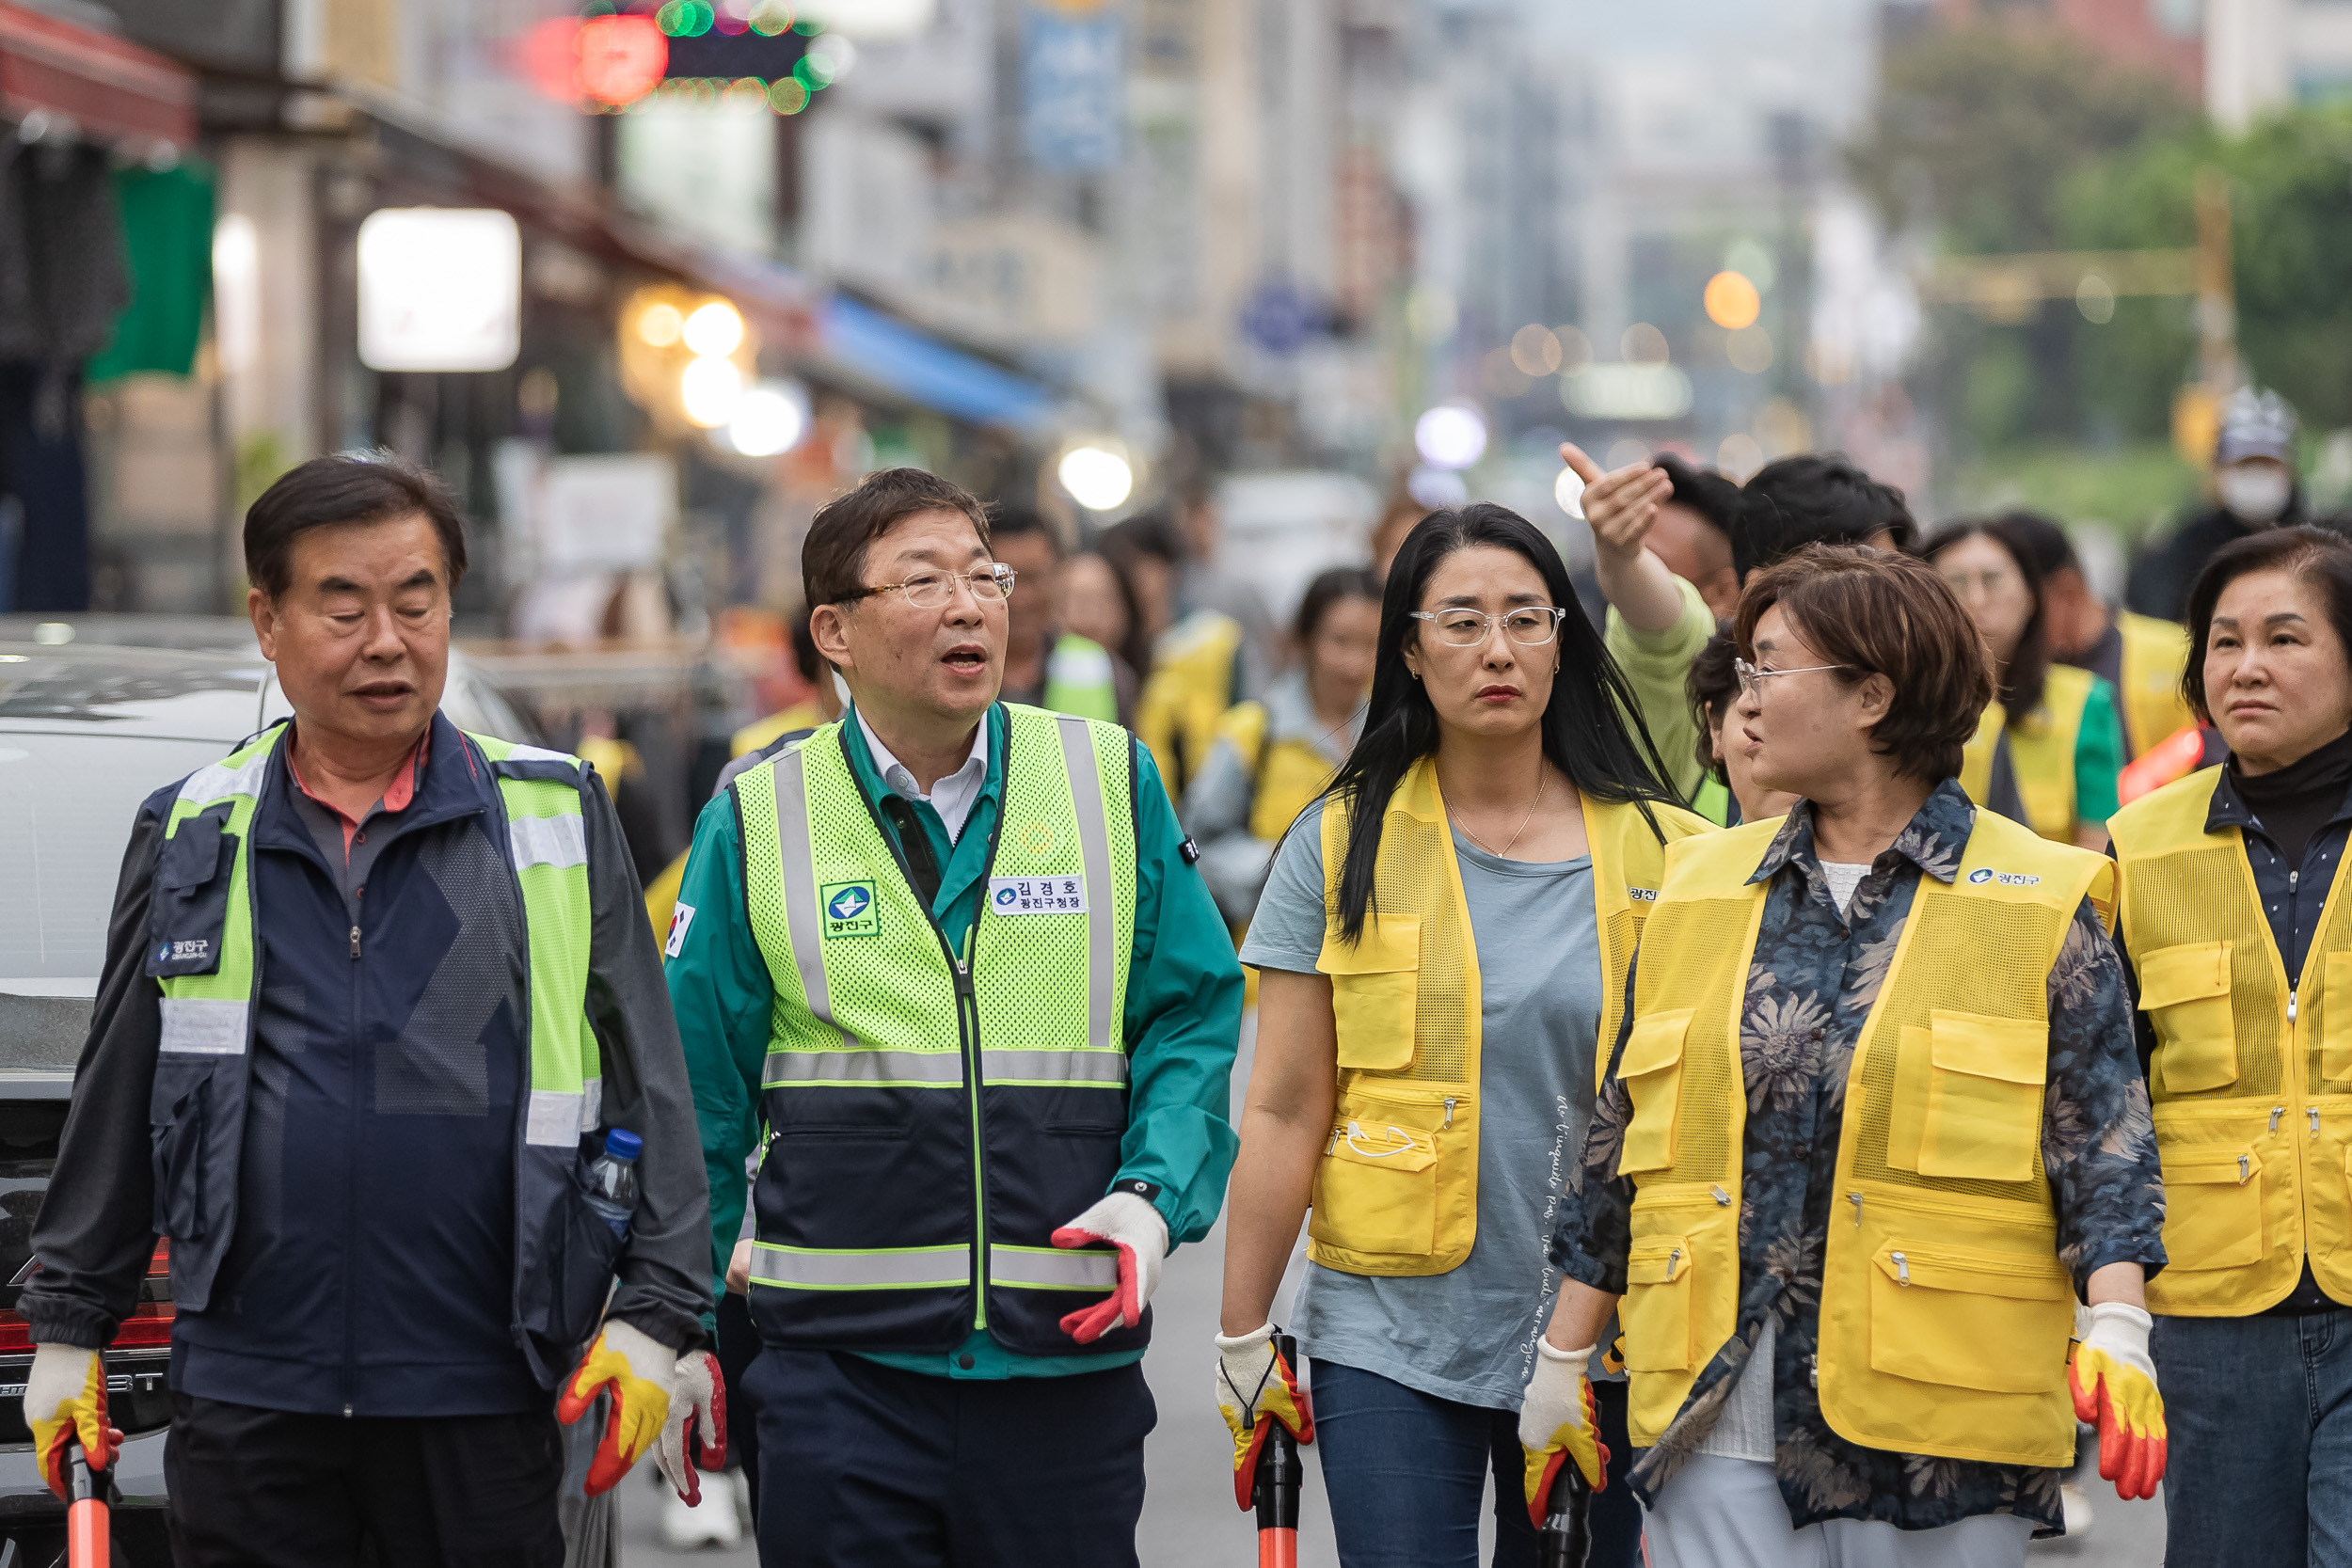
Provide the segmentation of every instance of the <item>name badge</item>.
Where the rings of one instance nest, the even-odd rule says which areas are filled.
[[[1084,878],[992,878],[989,884],[988,906],[993,912],[1002,915],[1084,913],[1089,910]]]

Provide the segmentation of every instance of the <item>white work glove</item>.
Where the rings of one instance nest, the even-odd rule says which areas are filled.
[[[1063,1316],[1059,1326],[1083,1345],[1120,1326],[1139,1327],[1142,1314],[1156,1288],[1169,1243],[1168,1227],[1154,1205],[1136,1193],[1119,1192],[1106,1196],[1051,1235],[1055,1246],[1068,1249],[1106,1243],[1118,1247],[1118,1283],[1104,1301]]]
[[[1273,1342],[1275,1328],[1271,1322],[1240,1337],[1215,1337],[1220,1358],[1216,1378],[1216,1398],[1219,1410],[1234,1439],[1234,1479],[1238,1507],[1249,1510],[1259,1450],[1271,1423],[1279,1420],[1301,1445],[1312,1442],[1312,1418],[1309,1400],[1296,1382],[1296,1370],[1279,1355]]]
[[[1587,1374],[1593,1348],[1563,1352],[1539,1338],[1536,1363],[1524,1393],[1518,1430],[1525,1462],[1524,1489],[1531,1517],[1540,1531],[1553,1481],[1562,1461],[1572,1458],[1591,1489],[1598,1492],[1605,1484],[1609,1453],[1597,1435],[1597,1404]]]
[[[41,1475],[61,1500],[70,1500],[64,1450],[69,1443],[79,1443],[92,1470],[110,1469],[121,1433],[112,1428],[107,1410],[106,1374],[102,1354],[97,1351],[53,1343],[37,1343],[23,1399],[23,1411],[32,1435],[36,1461]]]
[[[700,1489],[696,1468],[716,1472],[724,1466],[727,1435],[725,1391],[718,1358],[708,1351],[696,1350],[677,1358],[667,1415],[656,1449],[657,1465],[681,1498],[691,1507],[700,1503]]]
[[[2069,1386],[2078,1419],[2097,1424],[2100,1441],[2100,1472],[2126,1501],[2153,1497],[2165,1471],[2169,1446],[2163,1402],[2148,1346],[2153,1320],[2143,1309],[2125,1303],[2106,1302],[2077,1311],[2078,1338],[2069,1366]]]
[[[667,1420],[679,1354],[625,1322],[609,1319],[566,1383],[557,1406],[558,1420],[569,1425],[594,1407],[597,1394],[611,1391],[612,1410],[586,1478],[585,1493],[593,1497],[614,1486],[655,1443]]]

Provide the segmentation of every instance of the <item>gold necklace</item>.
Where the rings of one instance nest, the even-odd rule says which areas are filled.
[[[1549,771],[1539,759],[1539,788],[1518,828],[1501,851],[1494,850],[1475,835],[1458,816],[1450,802],[1446,808],[1450,820],[1481,849],[1500,860],[1507,860],[1511,849],[1516,846],[1541,802],[1548,788]]]

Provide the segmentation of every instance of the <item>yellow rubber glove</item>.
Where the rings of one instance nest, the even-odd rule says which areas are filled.
[[[606,1491],[620,1481],[657,1441],[665,1425],[679,1354],[622,1321],[608,1321],[566,1384],[556,1409],[560,1421],[570,1425],[591,1409],[598,1394],[610,1390],[613,1407],[586,1478],[585,1492],[592,1496]]]
[[[2070,1389],[2078,1419],[2096,1424],[2100,1436],[2100,1475],[2113,1482],[2119,1497],[2128,1500],[2152,1498],[2165,1472],[2169,1443],[2162,1399],[2148,1345],[2153,1321],[2146,1311],[2124,1303],[2111,1302],[2091,1306],[2082,1317],[2087,1325],[2070,1361]]]
[[[1307,1395],[1298,1386],[1295,1370],[1278,1354],[1273,1344],[1274,1325],[1270,1323],[1241,1337],[1216,1336],[1220,1357],[1215,1385],[1218,1408],[1234,1439],[1234,1478],[1237,1505],[1244,1511],[1250,1509],[1258,1457],[1272,1423],[1278,1420],[1303,1445],[1312,1443],[1312,1414]]]
[[[23,1405],[41,1476],[61,1500],[69,1500],[65,1449],[69,1442],[79,1442],[93,1470],[110,1468],[121,1434],[109,1426],[105,1370],[101,1352],[58,1344],[38,1344],[28,1375]]]
[[[1531,1518],[1540,1531],[1551,1487],[1562,1461],[1572,1457],[1590,1487],[1597,1493],[1605,1485],[1609,1452],[1598,1437],[1597,1402],[1587,1373],[1592,1348],[1564,1353],[1539,1338],[1537,1363],[1525,1390],[1518,1429],[1525,1463],[1524,1490]]]

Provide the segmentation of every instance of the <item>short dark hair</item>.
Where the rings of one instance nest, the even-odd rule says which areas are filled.
[[[1061,536],[1039,511],[1031,507],[1015,505],[1001,505],[992,510],[988,537],[992,543],[1009,537],[1041,537],[1046,541],[1057,562],[1064,558],[1065,550]]]
[[[1171,518],[1164,513],[1156,511],[1127,519],[1105,531],[1098,542],[1098,549],[1124,570],[1137,556],[1156,559],[1172,567],[1183,565],[1189,556],[1181,533]]]
[[[433,471],[388,450],[342,452],[308,459],[281,475],[247,508],[242,540],[248,581],[274,601],[291,587],[292,544],[298,534],[317,527],[385,521],[421,514],[432,524],[443,550],[449,588],[453,591],[468,567],[465,522],[448,487]]]
[[[2032,712],[2042,702],[2052,658],[2046,622],[2044,579],[2034,554],[2016,538],[2004,520],[1970,519],[1946,524],[1921,545],[1919,558],[1932,564],[1940,555],[1968,538],[1980,536],[1991,540],[2009,556],[2029,595],[2031,607],[2013,653],[1998,675],[1999,696],[2009,720],[2015,722]]]
[[[1761,469],[1743,486],[1738,521],[1732,531],[1733,563],[1741,580],[1811,544],[1862,544],[1882,532],[1892,532],[1898,549],[1908,550],[1915,545],[1919,531],[1899,490],[1873,479],[1841,454],[1805,454],[1779,459]]]
[[[1743,589],[1734,634],[1740,656],[1753,661],[1756,626],[1775,603],[1822,661],[1846,667],[1831,673],[1850,689],[1875,673],[1886,675],[1895,689],[1891,705],[1871,734],[1872,750],[1895,759],[1899,773],[1933,784],[1960,773],[1963,751],[1994,690],[1987,646],[1972,619],[1935,570],[1920,559],[1848,545],[1815,544],[1759,572]]]
[[[962,486],[920,468],[904,467],[872,472],[851,490],[817,510],[803,546],[803,596],[808,608],[852,602],[862,592],[866,556],[869,546],[901,519],[927,511],[959,511],[970,520],[984,548],[992,538],[984,506]]]
[[[2265,570],[2281,570],[2319,588],[2328,601],[2328,617],[2348,659],[2352,661],[2352,541],[2322,528],[2305,524],[2257,532],[2226,545],[2215,554],[2195,581],[2188,597],[2185,619],[2191,641],[2183,678],[2183,694],[2201,721],[2212,722],[2203,692],[2203,671],[2212,623],[2221,594],[2234,578]]]
[[[1693,466],[1672,453],[1662,453],[1654,460],[1657,467],[1667,474],[1673,485],[1672,500],[1690,509],[1727,539],[1733,536],[1741,503],[1741,488],[1715,470]]]
[[[1344,566],[1327,569],[1311,580],[1302,596],[1293,626],[1293,635],[1301,648],[1311,641],[1327,613],[1336,606],[1349,599],[1363,599],[1377,608],[1381,603],[1383,589],[1380,579],[1367,567]]]
[[[1726,784],[1721,757],[1715,752],[1709,732],[1709,721],[1724,711],[1738,693],[1740,685],[1735,665],[1739,651],[1727,623],[1719,623],[1719,628],[1692,659],[1685,679],[1685,692],[1696,727],[1695,755],[1703,769]]]

